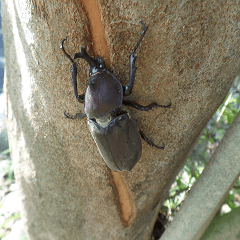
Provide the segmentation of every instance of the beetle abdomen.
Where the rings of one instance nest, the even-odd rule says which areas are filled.
[[[131,114],[127,112],[119,116],[114,119],[105,127],[100,126],[99,124],[92,120],[88,118],[88,126],[98,148],[101,155],[105,161],[108,166],[114,171],[123,171],[125,170],[130,171],[140,159],[142,151],[142,147],[141,140],[138,128],[136,123],[134,119]]]

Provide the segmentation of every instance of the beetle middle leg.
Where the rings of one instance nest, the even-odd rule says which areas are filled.
[[[166,105],[160,105],[155,102],[152,103],[146,106],[143,106],[139,104],[136,102],[128,100],[123,100],[123,102],[122,103],[127,106],[133,107],[141,111],[147,111],[151,110],[155,107],[170,108],[171,106],[171,102],[170,104],[165,106]]]
[[[81,119],[87,115],[84,113],[77,113],[75,116],[71,117],[66,114],[66,110],[64,113],[64,116],[69,119],[74,119],[78,118]]]
[[[153,141],[147,138],[147,136],[142,132],[144,131],[139,130],[140,135],[142,138],[142,139],[146,141],[150,146],[155,147],[159,149],[162,149],[162,151],[165,147],[166,146],[160,147],[153,143]]]
[[[148,28],[143,22],[144,21],[140,21],[142,25],[143,28],[141,37],[140,38],[131,54],[129,58],[130,58],[130,69],[129,78],[129,82],[127,86],[124,86],[124,96],[129,96],[132,92],[132,91],[134,84],[135,79],[135,75],[137,68],[135,65],[135,61],[137,57],[134,56],[135,53],[143,38]]]
[[[74,93],[77,99],[80,103],[84,103],[84,95],[86,94],[78,95],[77,84],[77,68],[73,60],[70,56],[70,55],[67,54],[64,48],[63,44],[66,39],[64,39],[61,43],[60,48],[66,56],[71,62],[72,63],[72,67],[71,71],[72,75],[71,81],[73,86]]]

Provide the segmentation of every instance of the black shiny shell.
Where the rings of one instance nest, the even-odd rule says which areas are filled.
[[[142,147],[141,140],[137,124],[131,114],[126,112],[125,114],[121,115],[114,119],[104,128],[94,121],[88,118],[88,126],[98,148],[101,155],[108,166],[108,167],[114,171],[130,171],[136,164],[139,160],[141,156],[142,151]]]
[[[118,108],[122,105],[123,97],[123,88],[121,84],[116,77],[107,71],[105,72],[101,72],[94,75],[90,77],[87,88],[85,94],[85,112],[88,118],[98,118],[102,117],[106,115],[110,112]]]

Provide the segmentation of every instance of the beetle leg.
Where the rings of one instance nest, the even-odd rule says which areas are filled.
[[[158,103],[154,102],[146,106],[143,106],[139,104],[136,102],[128,100],[123,100],[122,104],[132,107],[133,107],[141,111],[147,111],[151,110],[155,107],[170,108],[171,106],[171,102],[170,104],[166,106],[157,104]]]
[[[90,70],[91,69],[95,67],[97,67],[98,63],[98,59],[94,59],[90,57],[86,51],[86,50],[85,46],[82,46],[81,49],[81,51],[77,53],[75,53],[73,59],[81,58],[87,61],[90,66]]]
[[[144,21],[140,21],[143,27],[142,34],[134,49],[131,54],[129,58],[130,58],[130,69],[129,78],[129,82],[127,86],[124,86],[124,96],[126,96],[131,95],[134,84],[135,79],[135,75],[137,68],[135,65],[135,61],[137,57],[134,56],[135,53],[143,38],[148,28],[143,22]]]
[[[150,146],[155,147],[159,149],[163,149],[162,150],[165,148],[165,144],[163,147],[160,147],[154,144],[152,140],[148,139],[147,136],[142,132],[144,131],[139,130],[139,132],[141,136]]]
[[[73,86],[74,93],[77,99],[80,103],[84,103],[84,94],[80,95],[78,95],[77,84],[77,68],[73,60],[70,56],[70,55],[67,54],[63,46],[63,44],[66,39],[64,39],[61,43],[60,48],[66,56],[71,62],[72,63],[72,67],[71,71],[72,75],[71,81]]]
[[[66,112],[65,110],[64,115],[65,117],[70,119],[74,119],[78,118],[81,119],[87,115],[84,113],[78,113],[74,116],[73,117],[69,117],[66,113]]]

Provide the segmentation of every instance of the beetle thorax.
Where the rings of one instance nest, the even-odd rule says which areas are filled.
[[[98,124],[103,127],[106,127],[109,123],[110,122],[111,122],[113,118],[112,113],[108,113],[106,116],[99,118],[97,118],[95,119]]]

